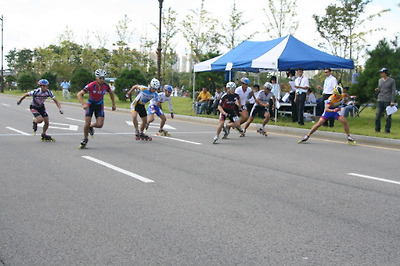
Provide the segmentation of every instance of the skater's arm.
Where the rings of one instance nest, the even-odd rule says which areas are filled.
[[[21,96],[21,97],[17,102],[18,106],[29,94],[30,93],[25,93],[25,94]]]
[[[60,102],[54,97],[53,99],[52,97],[53,100],[56,104],[61,114],[64,113],[62,111]]]
[[[218,109],[222,115],[226,116],[227,114],[223,109],[221,105],[218,105]]]
[[[132,87],[127,93],[128,98],[127,96],[128,99],[130,95],[131,96],[134,90],[139,88],[139,86],[137,85],[136,85],[132,86]]]
[[[109,94],[110,92],[110,96],[112,103],[112,109],[113,111],[116,110],[115,100],[114,93],[111,89],[110,91]]]
[[[78,91],[77,97],[83,108],[84,109],[86,110],[87,108],[87,104],[85,104],[83,100],[83,96],[85,93],[82,89],[79,93]]]

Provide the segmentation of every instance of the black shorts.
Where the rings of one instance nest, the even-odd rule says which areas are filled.
[[[34,116],[35,117],[39,116],[40,114],[43,117],[48,117],[48,116],[44,103],[43,105],[39,107],[31,105],[30,104],[30,109],[32,113]]]
[[[269,112],[267,108],[263,106],[253,106],[253,107],[250,113],[250,117],[254,117],[253,118],[258,114],[262,117],[264,117],[265,113],[265,112]]]
[[[88,103],[88,108],[85,115],[87,117],[92,117],[93,113],[94,113],[96,118],[99,117],[104,117],[104,104],[93,104],[89,102]]]
[[[239,120],[239,118],[235,111],[232,109],[225,109],[224,107],[224,111],[228,114],[229,119],[232,123],[237,122],[235,121]],[[219,121],[225,121],[226,117],[226,116],[221,113],[220,112],[220,116]]]
[[[138,113],[141,118],[146,117],[147,117],[147,112],[145,106],[145,105],[138,103],[137,102],[133,108],[134,111],[138,112]]]

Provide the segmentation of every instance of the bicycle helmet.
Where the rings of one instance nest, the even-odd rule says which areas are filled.
[[[333,92],[335,95],[341,95],[343,92],[343,88],[340,86],[335,86]]]
[[[164,87],[164,91],[167,91],[172,92],[172,86],[170,85],[165,85]]]
[[[248,78],[244,77],[242,79],[241,77],[241,82],[245,84],[249,85],[250,81]]]
[[[159,80],[158,80],[155,78],[153,78],[150,83],[151,87],[155,89],[159,89],[160,88],[160,84]]]
[[[270,82],[266,82],[264,85],[264,87],[270,89],[271,90],[273,86],[272,85]]]
[[[38,81],[38,85],[40,86],[43,85],[48,86],[49,85],[49,81],[45,79],[42,79]]]
[[[99,78],[101,77],[105,77],[106,75],[106,71],[102,69],[97,69],[95,72],[95,76]]]
[[[235,90],[236,88],[236,84],[233,82],[228,82],[226,85],[227,88],[230,89]]]

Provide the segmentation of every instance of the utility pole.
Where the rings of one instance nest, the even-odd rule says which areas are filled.
[[[158,0],[159,2],[159,39],[157,53],[157,78],[160,82],[161,74],[161,50],[162,52],[161,43],[161,35],[162,17],[162,11],[163,1],[165,0]]]

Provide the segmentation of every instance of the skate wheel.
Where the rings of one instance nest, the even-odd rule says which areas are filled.
[[[155,135],[158,136],[160,135],[159,132],[156,132]]]
[[[150,141],[152,141],[152,138],[150,137],[147,139]]]

